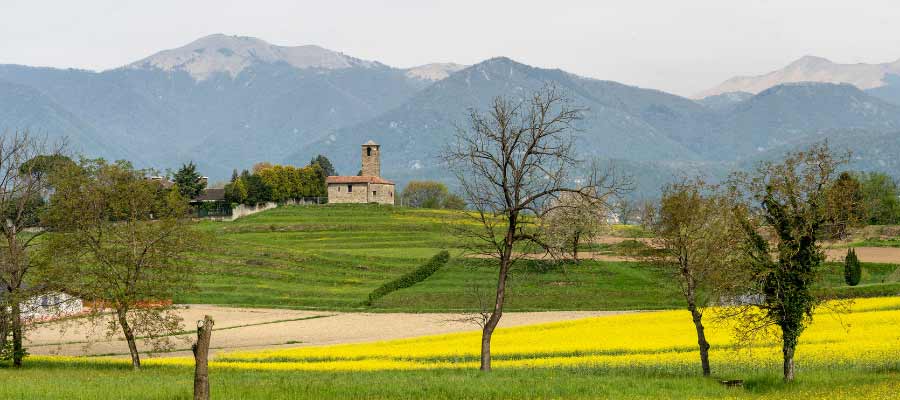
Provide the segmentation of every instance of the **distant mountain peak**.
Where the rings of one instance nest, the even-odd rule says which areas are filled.
[[[834,63],[826,58],[810,55],[806,55],[789,64],[787,68],[808,67],[813,66],[811,67],[825,66],[830,65]]]
[[[868,89],[880,87],[886,84],[884,79],[887,74],[895,74],[900,73],[900,60],[891,63],[873,64],[860,63],[852,64],[840,64],[821,57],[806,55],[792,62],[783,68],[766,74],[754,76],[739,76],[731,78],[711,89],[698,93],[693,97],[698,99],[729,92],[746,92],[756,94],[774,86],[785,83],[804,82],[844,83],[853,85],[861,89]]]
[[[204,80],[218,73],[225,73],[234,77],[246,68],[256,63],[270,63],[283,62],[300,69],[314,68],[323,69],[339,69],[355,67],[372,67],[380,65],[376,62],[357,59],[316,45],[290,46],[276,46],[258,38],[241,36],[231,36],[223,34],[213,34],[198,39],[179,48],[161,51],[151,56],[128,65],[124,68],[141,69],[180,70],[188,73],[197,80]]]
[[[405,69],[406,76],[410,78],[426,81],[438,81],[447,77],[451,74],[466,68],[468,66],[454,63],[432,63]]]

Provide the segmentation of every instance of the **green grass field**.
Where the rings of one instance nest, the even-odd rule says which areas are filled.
[[[342,310],[423,312],[478,309],[478,296],[491,295],[497,272],[488,260],[459,257],[461,243],[447,227],[461,221],[452,212],[373,206],[331,206],[317,207],[284,207],[232,222],[201,222],[199,227],[213,237],[209,249],[193,258],[200,273],[196,292],[175,300],[181,303],[199,303],[254,307],[277,307]],[[332,398],[337,399],[426,398],[443,399],[614,398],[771,399],[844,398],[895,399],[900,391],[900,365],[839,365],[827,368],[800,365],[796,383],[783,384],[776,365],[753,368],[714,365],[714,378],[702,378],[696,370],[675,371],[642,367],[595,366],[544,368],[500,368],[487,375],[471,369],[325,372],[212,368],[211,375],[213,398],[256,399]],[[509,288],[507,310],[610,310],[682,308],[682,302],[677,290],[660,271],[634,262],[595,262],[557,264],[525,260],[515,266]],[[148,363],[141,372],[133,372],[127,365],[90,359],[54,359],[32,357],[21,370],[0,362],[0,399],[191,399],[192,368]],[[843,285],[842,264],[830,263],[822,286],[842,296],[900,295],[897,265],[864,263],[863,284],[852,288]],[[363,305],[372,289],[417,267],[442,249],[451,250],[451,262],[424,281],[389,294],[368,307]],[[609,245],[590,248],[612,254],[630,249],[631,245]],[[717,383],[721,379],[744,379],[743,388],[729,388]],[[636,236],[641,232],[618,228],[618,234]]]
[[[478,309],[479,297],[489,296],[496,278],[496,270],[489,260],[460,257],[461,240],[453,235],[450,226],[465,221],[451,211],[400,208],[372,205],[331,205],[310,207],[297,206],[279,208],[231,222],[202,222],[199,227],[213,235],[210,249],[194,258],[199,274],[197,292],[175,300],[181,303],[197,303],[255,307],[300,308],[334,310],[402,311],[416,312]],[[557,264],[535,261],[522,261],[512,270],[507,307],[508,311],[559,310],[612,310],[677,308],[681,306],[677,290],[661,272],[635,262],[609,262],[583,261],[578,264]],[[863,284],[854,288],[842,287],[842,266],[830,263],[827,284],[842,296],[867,296],[899,294],[900,285],[884,278],[896,275],[894,265],[864,264]],[[442,249],[450,249],[452,257],[447,265],[422,283],[390,294],[368,307],[363,305],[370,292],[382,284],[416,268]],[[616,245],[601,245],[585,249],[614,254],[633,248],[626,243]],[[634,228],[616,227],[614,235],[641,236]]]
[[[707,379],[688,371],[677,374],[641,369],[591,368],[521,369],[499,369],[487,375],[471,370],[382,371],[372,372],[294,372],[215,369],[211,371],[212,398],[249,399],[535,399],[553,398],[584,399],[606,398],[617,399],[721,399],[803,399],[822,398],[895,399],[900,389],[900,369],[853,369],[833,370],[804,369],[795,383],[783,384],[774,371],[735,371],[741,375],[719,376]],[[0,366],[0,399],[191,399],[192,368],[150,365],[135,373],[125,366],[110,366],[98,364],[32,361],[19,371]],[[742,378],[745,382],[743,388],[728,388],[718,383],[718,379]]]
[[[200,303],[255,307],[282,307],[338,310],[443,311],[477,308],[479,294],[491,289],[497,273],[489,260],[460,257],[460,240],[451,233],[450,225],[464,221],[449,211],[408,209],[371,205],[333,205],[318,207],[284,207],[231,222],[204,222],[199,226],[214,237],[214,246],[194,259],[200,272],[197,292],[176,300],[181,303]],[[578,310],[657,309],[677,306],[674,289],[659,272],[634,263],[604,263],[590,261],[567,265],[531,261],[519,263],[513,271],[508,310]],[[449,249],[454,257],[445,267],[418,285],[392,293],[369,307],[362,305],[369,293],[380,285],[417,267],[442,249]]]

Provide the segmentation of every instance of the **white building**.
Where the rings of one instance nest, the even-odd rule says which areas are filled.
[[[33,296],[20,304],[21,308],[22,319],[39,320],[54,319],[79,314],[84,311],[83,301],[78,298],[62,292],[49,292],[37,296]]]

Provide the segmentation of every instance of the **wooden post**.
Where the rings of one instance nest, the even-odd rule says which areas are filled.
[[[211,316],[206,315],[203,321],[197,321],[197,341],[192,347],[195,360],[194,395],[195,400],[210,400],[210,393],[208,373],[208,353],[214,322]]]

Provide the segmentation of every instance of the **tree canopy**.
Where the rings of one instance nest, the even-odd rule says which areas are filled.
[[[181,168],[174,174],[174,181],[181,195],[188,199],[192,199],[200,195],[206,187],[206,183],[198,172],[196,166],[192,161],[187,164],[183,164]]]
[[[184,256],[202,244],[199,231],[190,228],[187,199],[176,190],[167,189],[145,177],[147,171],[135,170],[126,162],[107,163],[102,160],[88,160],[78,167],[68,168],[66,172],[54,176],[55,189],[48,214],[48,225],[55,233],[49,237],[48,251],[52,256],[54,281],[83,298],[95,301],[115,311],[111,314],[103,313],[103,307],[96,307],[91,317],[108,322],[110,336],[119,328],[129,347],[134,368],[140,368],[140,357],[136,337],[147,337],[156,349],[169,349],[171,334],[180,331],[180,318],[169,305],[172,299],[192,288],[193,273]]]

